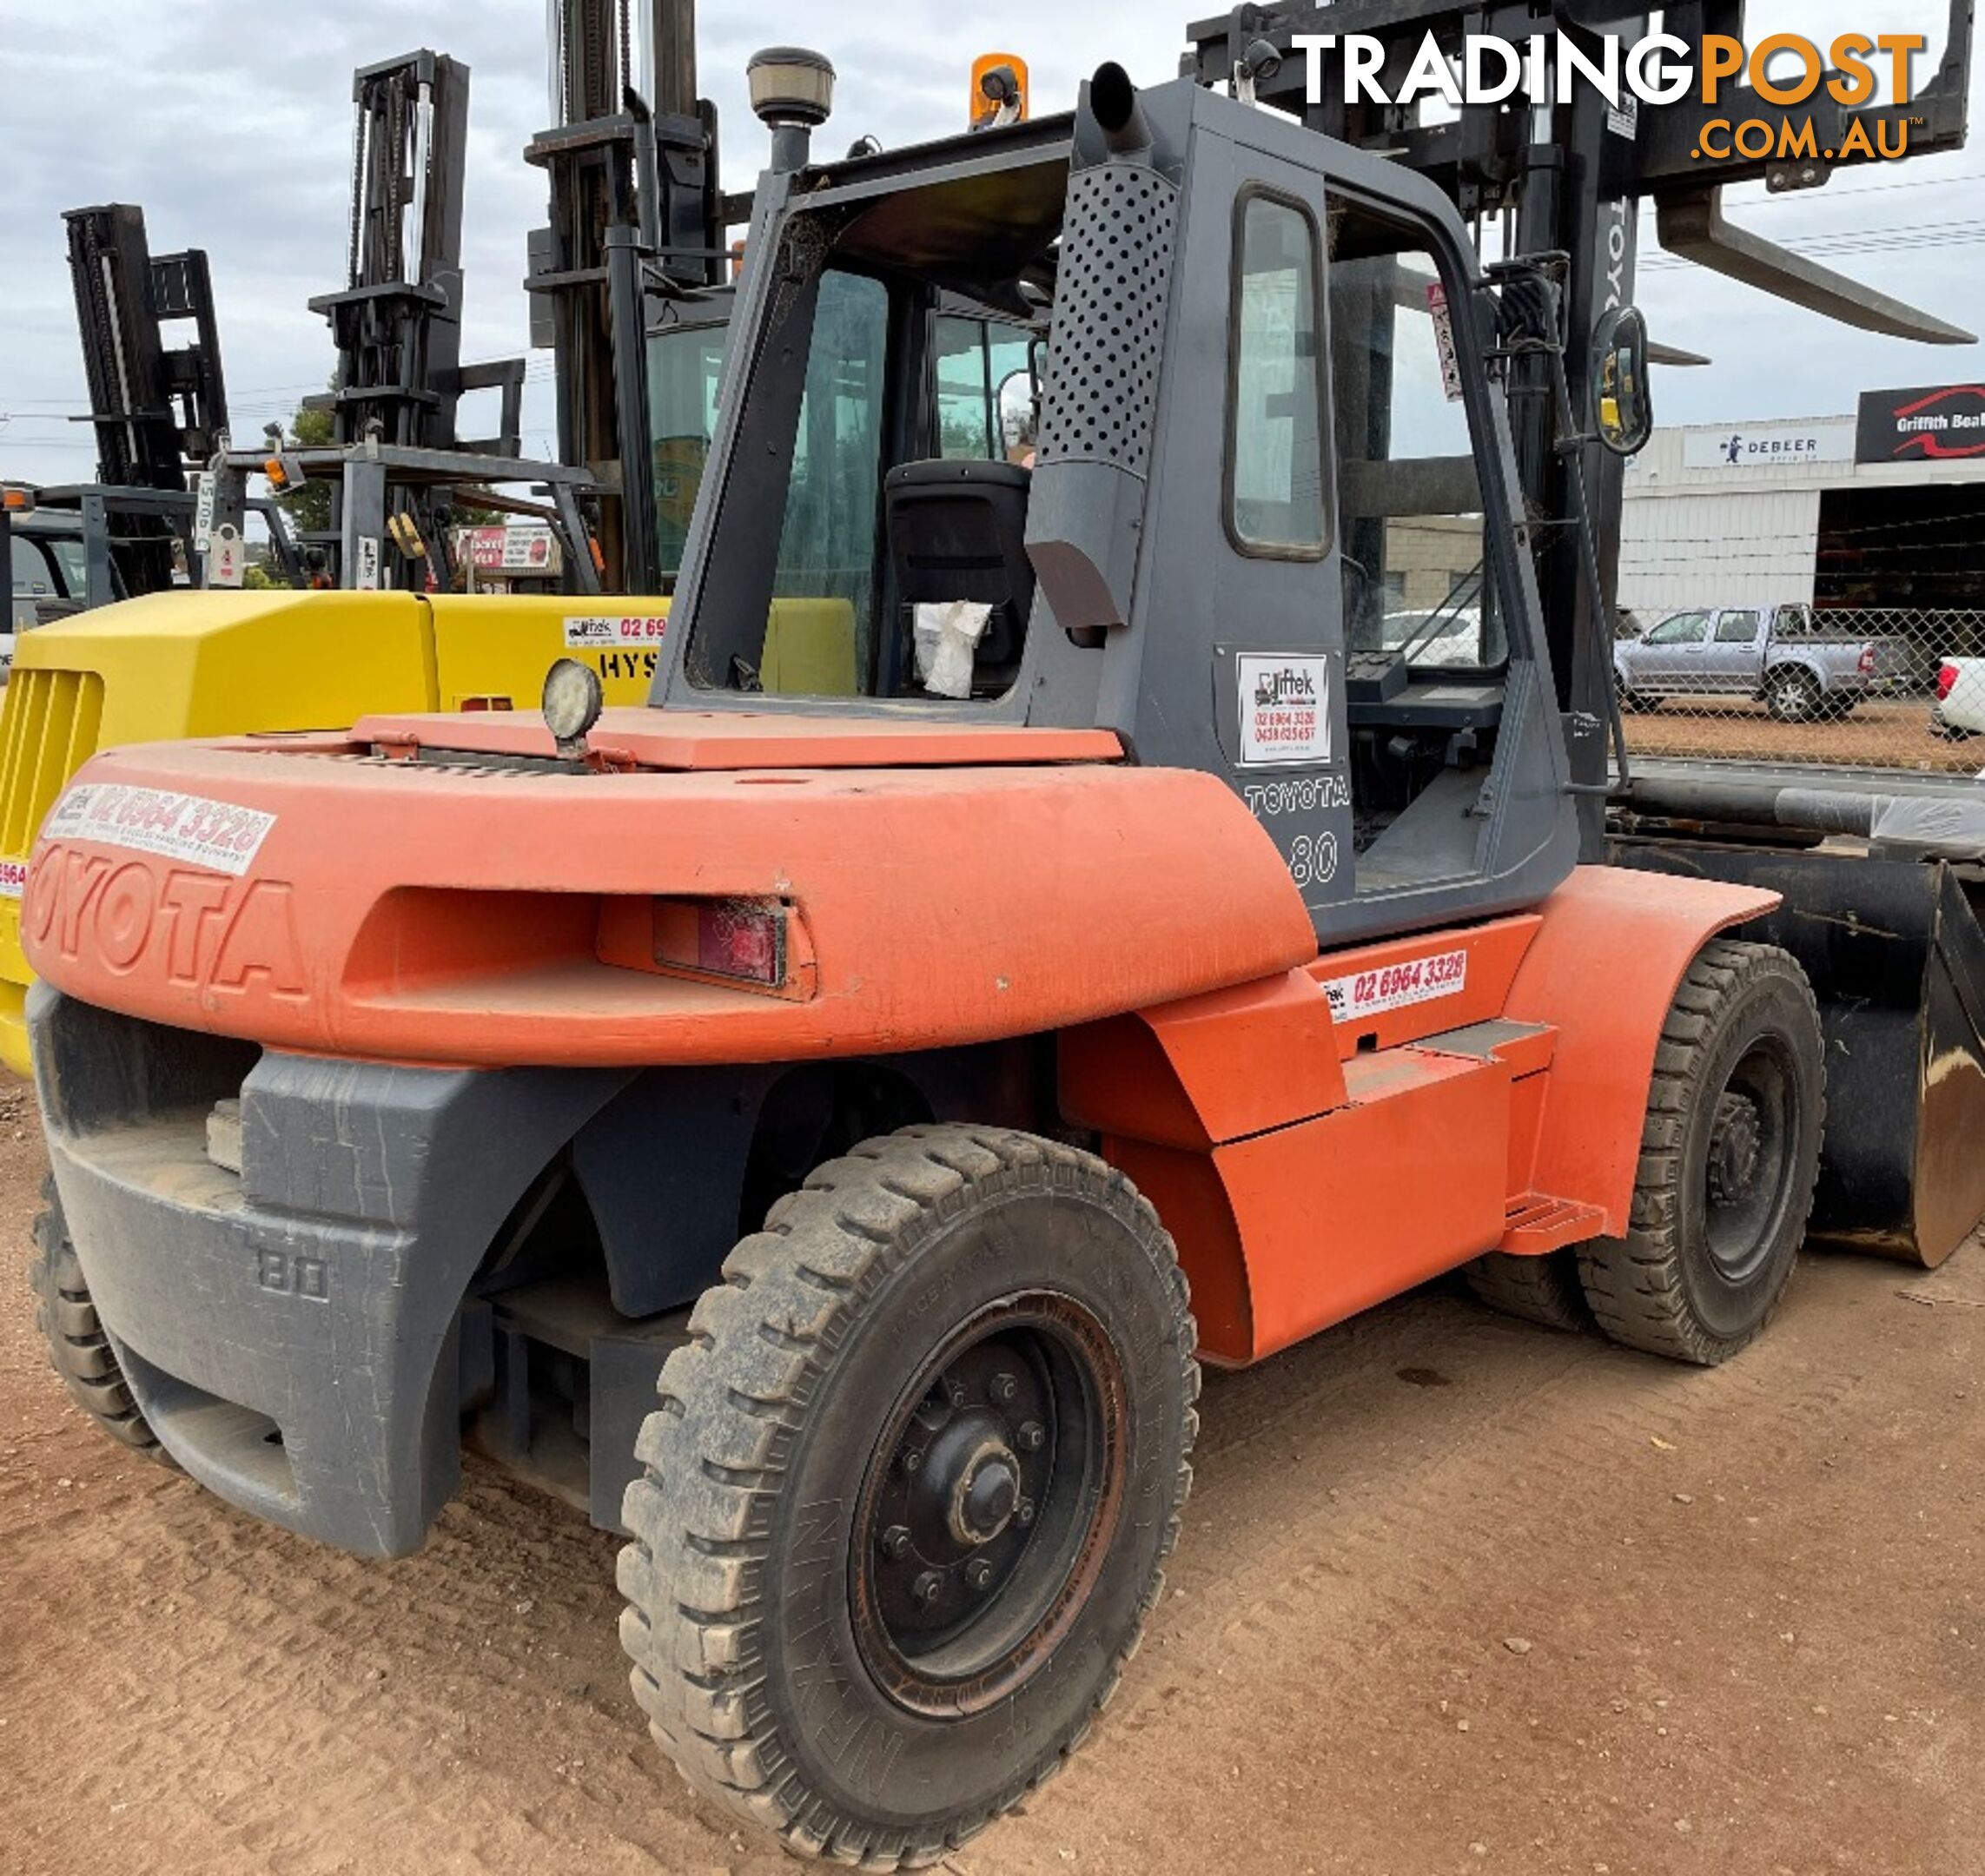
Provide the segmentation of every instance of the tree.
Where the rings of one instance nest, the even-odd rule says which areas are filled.
[[[294,530],[300,533],[327,531],[331,525],[332,486],[328,480],[307,480],[301,487],[281,493],[277,499]],[[334,442],[334,419],[330,410],[301,406],[291,419],[286,439],[286,446],[296,447],[320,447]]]

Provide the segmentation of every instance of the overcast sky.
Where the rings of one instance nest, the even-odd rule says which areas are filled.
[[[113,199],[142,205],[154,251],[204,246],[212,259],[235,433],[246,439],[326,381],[332,362],[328,332],[305,300],[342,285],[353,67],[410,51],[410,33],[473,68],[466,210],[466,360],[519,354],[526,348],[525,235],[545,215],[543,176],[520,161],[521,148],[547,121],[543,0],[431,0],[424,6],[232,0],[73,0],[32,5],[6,6],[4,81],[0,89],[0,476],[49,481],[86,479],[94,470],[88,431],[63,419],[86,406],[60,211]],[[997,17],[997,46],[1030,62],[1037,109],[1063,109],[1081,76],[1109,56],[1152,83],[1172,76],[1188,20],[1211,3],[1174,11],[1143,0],[1006,0],[997,10],[920,3],[890,7],[889,24],[811,0],[711,0],[701,28],[702,88],[723,113],[725,180],[746,188],[764,146],[743,97],[743,63],[757,46],[795,40],[825,50],[840,71],[835,117],[821,142],[835,151],[865,132],[893,146],[951,131],[963,122],[969,60],[995,39],[978,22]],[[1850,411],[1861,388],[1979,379],[1978,347],[1931,348],[1856,334],[1684,266],[1646,269],[1639,294],[1658,339],[1713,356],[1712,368],[1658,375],[1663,421],[1734,421]],[[1964,326],[1985,322],[1980,271],[1985,227],[1985,149],[1847,175],[1811,195],[1765,201],[1760,188],[1731,193],[1733,218],[1782,241],[1871,236],[1884,245],[1833,263]],[[1747,32],[1922,30],[1931,40],[1926,80],[1945,42],[1942,0],[1774,0],[1752,6]],[[551,411],[540,361],[526,408],[526,449],[552,453]],[[1974,79],[1974,116],[1985,124],[1984,79]]]

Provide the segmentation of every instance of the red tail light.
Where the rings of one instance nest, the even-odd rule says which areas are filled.
[[[1858,669],[1863,675],[1874,676],[1877,667],[1877,654],[1876,647],[1871,644],[1864,649],[1858,662]]]
[[[785,981],[786,915],[783,906],[744,900],[717,900],[674,908],[657,907],[656,935],[658,961],[676,963],[716,974],[777,988]],[[684,914],[693,913],[693,945],[683,941],[690,936]]]
[[[778,900],[736,897],[644,899],[610,897],[602,902],[598,950],[602,961],[621,968],[719,980],[801,1000],[813,994],[814,957],[804,928],[793,908]]]
[[[1936,684],[1936,693],[1939,703],[1948,701],[1955,688],[1960,674],[1958,665],[1947,660],[1940,665]]]

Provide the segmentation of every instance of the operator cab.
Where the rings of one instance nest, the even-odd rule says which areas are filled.
[[[1333,941],[1536,902],[1571,869],[1578,836],[1503,403],[1496,307],[1451,205],[1419,176],[1185,80],[1141,93],[1106,66],[1075,114],[881,155],[769,172],[761,182],[702,493],[685,544],[672,646],[654,698],[676,708],[934,713],[969,720],[1112,729],[1133,762],[1211,772],[1239,792],[1282,854],[1322,936]]]
[[[1032,609],[1033,579],[1024,545],[1040,350],[1045,335],[1067,173],[1066,118],[1056,133],[1036,125],[969,140],[975,158],[993,142],[1015,142],[1029,161],[906,186],[881,157],[834,166],[853,179],[785,215],[770,236],[755,226],[746,250],[774,245],[772,291],[758,315],[722,491],[693,600],[685,674],[693,692],[970,704],[1003,697],[1017,680]]]

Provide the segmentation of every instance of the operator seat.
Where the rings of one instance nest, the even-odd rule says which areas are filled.
[[[968,600],[994,608],[975,659],[975,690],[1004,690],[1016,677],[1034,596],[1035,573],[1024,544],[1031,471],[1008,462],[980,459],[936,459],[904,463],[889,472],[883,483],[887,534],[900,598],[910,604]]]

